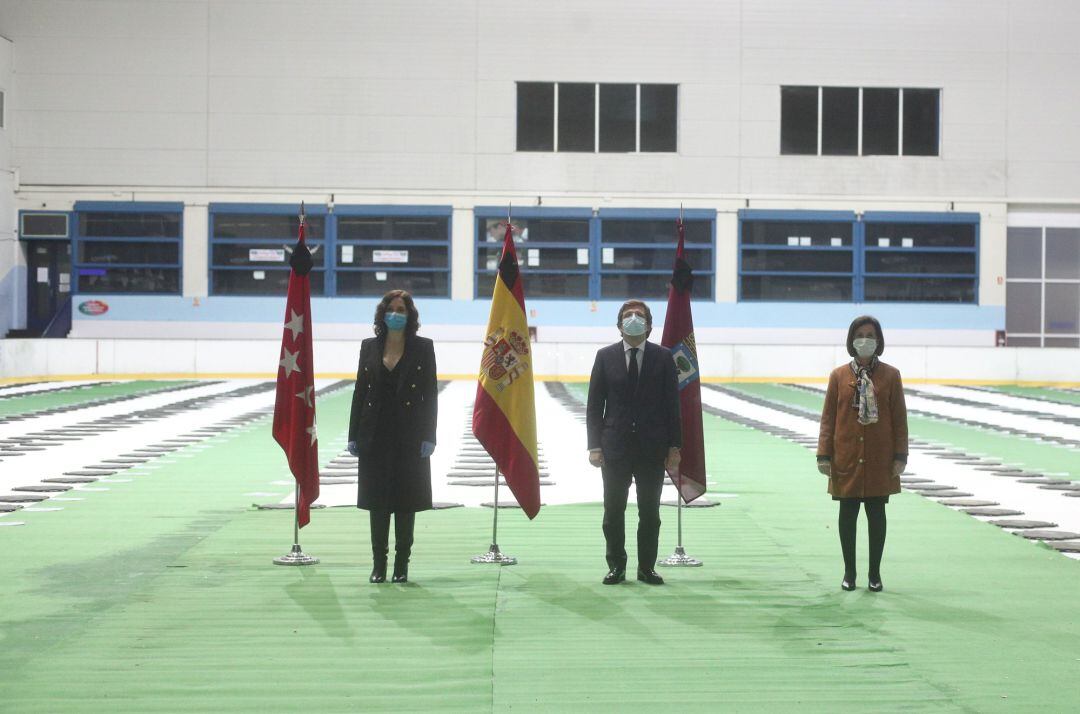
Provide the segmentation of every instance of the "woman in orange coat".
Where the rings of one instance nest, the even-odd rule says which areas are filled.
[[[870,547],[868,589],[874,593],[883,590],[880,566],[886,535],[885,505],[891,495],[901,491],[899,476],[904,472],[908,455],[908,434],[906,409],[901,378],[897,369],[878,360],[885,345],[880,323],[872,316],[860,316],[849,327],[846,345],[852,361],[835,369],[830,375],[821,421],[817,457],[819,471],[829,477],[828,491],[839,504],[838,527],[845,569],[842,590],[855,590],[855,560],[857,520],[861,504],[866,510]]]

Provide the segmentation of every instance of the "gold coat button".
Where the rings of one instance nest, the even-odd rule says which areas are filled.
[[[861,464],[864,463],[864,459],[860,458],[857,462]]]

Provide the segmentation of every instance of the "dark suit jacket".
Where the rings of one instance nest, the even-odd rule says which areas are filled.
[[[589,449],[601,448],[605,458],[619,458],[630,453],[631,441],[635,442],[649,454],[665,455],[668,448],[681,446],[681,421],[676,369],[670,350],[647,341],[643,344],[644,352],[636,395],[627,395],[628,371],[623,345],[621,341],[597,351],[590,380],[586,419]]]
[[[356,442],[359,450],[359,474],[358,507],[368,509],[386,509],[394,511],[419,511],[431,508],[430,459],[418,457],[421,441],[436,442],[438,395],[434,346],[430,339],[415,336],[407,338],[394,391],[384,389],[380,375],[384,342],[377,337],[363,340],[352,404],[348,440]],[[387,413],[382,407],[389,403],[392,422],[380,423]],[[377,442],[378,433],[394,437]]]

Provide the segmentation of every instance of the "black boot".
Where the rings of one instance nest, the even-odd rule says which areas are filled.
[[[400,555],[395,558],[392,582],[397,583],[405,583],[408,579],[408,557],[402,558]]]
[[[369,578],[370,583],[382,583],[386,581],[387,559],[390,516],[389,512],[371,510],[370,517],[371,543],[373,558],[373,569]]]
[[[394,517],[395,523],[395,560],[392,581],[396,583],[405,583],[408,579],[408,565],[411,554],[411,548],[413,544],[414,535],[415,513],[411,512],[397,512]]]
[[[376,558],[369,580],[370,583],[384,583],[386,580],[387,560],[385,556],[380,560]]]

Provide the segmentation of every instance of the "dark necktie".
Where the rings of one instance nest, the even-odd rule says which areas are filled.
[[[627,388],[630,398],[633,399],[636,394],[639,376],[639,369],[637,357],[638,348],[632,347],[630,350],[630,355],[628,367],[628,379]]]

